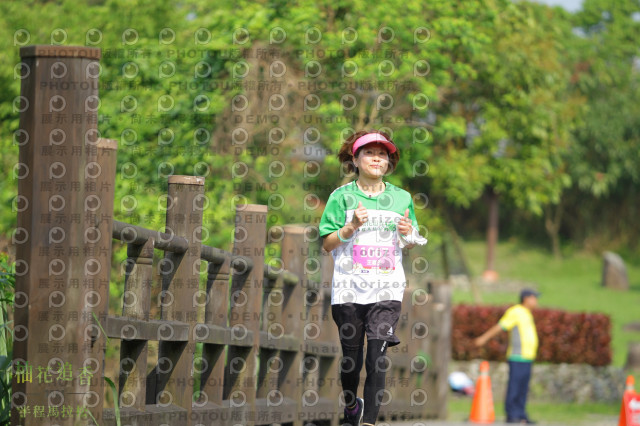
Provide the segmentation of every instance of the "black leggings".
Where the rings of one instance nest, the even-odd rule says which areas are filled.
[[[364,408],[363,423],[368,423],[375,424],[378,414],[381,402],[384,396],[385,382],[385,374],[388,367],[385,358],[388,342],[376,339],[371,339],[367,341],[366,372],[367,372],[364,390]],[[357,393],[361,370],[363,362],[363,345],[356,348],[342,346],[343,355],[340,372],[345,401],[347,407],[354,405]]]

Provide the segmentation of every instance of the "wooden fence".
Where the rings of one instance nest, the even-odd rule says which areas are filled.
[[[115,424],[118,416],[124,425],[155,425],[338,424],[341,412],[338,367],[341,353],[336,329],[330,318],[331,257],[320,252],[316,227],[287,224],[281,236],[281,270],[265,266],[266,205],[237,205],[233,253],[203,245],[204,177],[169,176],[165,233],[116,221],[113,217],[117,141],[100,138],[97,129],[99,49],[68,46],[29,46],[21,49],[23,71],[20,125],[14,139],[20,146],[20,163],[14,171],[19,179],[19,194],[15,203],[19,223],[13,237],[17,249],[12,410],[12,424]],[[387,375],[387,392],[380,415],[386,419],[443,417],[446,413],[446,369],[449,357],[450,291],[447,284],[430,282],[427,289],[406,290],[398,333],[402,344],[389,350],[391,368]],[[127,261],[122,265],[124,290],[121,315],[108,315],[112,257],[112,238],[127,244]],[[105,407],[105,349],[115,338],[120,340],[118,391],[119,413]],[[310,282],[308,270],[321,270],[321,282]],[[157,358],[149,356],[149,342],[158,342]],[[151,303],[160,304],[159,318],[151,318]],[[157,301],[151,298],[157,276],[160,293]],[[164,254],[154,257],[154,249]]]

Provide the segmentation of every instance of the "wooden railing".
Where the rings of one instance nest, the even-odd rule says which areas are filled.
[[[203,245],[204,178],[195,176],[170,176],[168,182],[165,233],[113,220],[117,142],[98,137],[96,115],[98,49],[81,47],[31,46],[20,49],[24,64],[29,70],[22,82],[22,110],[16,140],[20,145],[18,227],[13,237],[17,248],[12,422],[25,425],[42,424],[43,418],[34,416],[35,409],[56,424],[95,424],[115,424],[118,416],[124,425],[234,425],[283,423],[338,425],[341,412],[338,364],[341,355],[336,328],[330,318],[331,256],[320,252],[317,227],[286,224],[281,241],[281,270],[265,266],[264,249],[267,238],[266,205],[236,205],[233,253]],[[449,287],[432,282],[430,291],[415,287],[406,291],[398,334],[403,343],[389,351],[390,368],[381,416],[387,419],[442,417],[446,408],[446,370],[449,342]],[[108,315],[113,238],[127,244],[127,259],[123,265],[122,315]],[[104,408],[105,349],[112,339],[120,339],[117,386],[119,411]],[[159,276],[159,318],[151,318],[152,287]],[[149,342],[158,342],[157,359],[149,355]],[[309,270],[320,271],[320,282],[309,281]],[[154,249],[164,254],[154,258]],[[35,372],[28,381],[29,368]]]

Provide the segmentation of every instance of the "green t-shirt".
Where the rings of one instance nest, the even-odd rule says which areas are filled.
[[[403,217],[407,208],[414,228],[418,227],[415,215],[413,201],[408,192],[385,181],[385,190],[376,196],[370,197],[362,192],[354,181],[333,190],[328,200],[319,225],[320,236],[324,237],[336,231],[352,220],[354,212],[360,201],[368,212],[368,221],[360,227],[348,242],[342,244],[332,251],[334,266],[332,289],[332,304],[353,303],[364,304],[387,300],[395,300],[402,301],[406,280],[402,265],[402,251],[399,247],[396,229],[396,223]]]

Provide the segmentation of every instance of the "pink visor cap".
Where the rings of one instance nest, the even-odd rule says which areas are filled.
[[[352,154],[355,155],[356,151],[361,147],[367,144],[377,142],[382,143],[389,152],[389,154],[396,152],[397,149],[395,145],[384,137],[382,134],[376,133],[369,133],[358,138],[354,143],[352,149]]]

